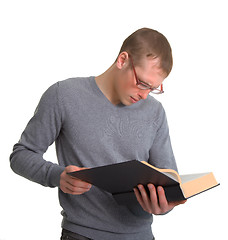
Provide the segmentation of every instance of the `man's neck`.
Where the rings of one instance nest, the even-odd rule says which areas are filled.
[[[115,65],[112,65],[111,67],[102,74],[96,77],[95,78],[96,83],[99,88],[109,101],[114,105],[116,105],[120,103],[120,101],[115,89],[115,74],[116,72]]]

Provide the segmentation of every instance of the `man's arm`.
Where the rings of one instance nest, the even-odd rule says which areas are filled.
[[[59,100],[59,93],[58,84],[54,84],[44,93],[35,112],[34,116],[30,120],[21,136],[19,142],[14,146],[13,151],[10,157],[10,161],[11,167],[13,171],[22,176],[32,181],[36,182],[45,186],[54,187],[59,186],[60,178],[60,174],[64,171],[65,167],[47,161],[43,159],[43,155],[51,144],[53,143],[58,136],[62,125],[62,119]]]
[[[150,150],[149,155],[149,163],[159,168],[173,169],[177,171],[178,171],[177,166],[173,152],[173,151],[170,138],[169,129],[166,115],[165,111],[162,105],[160,105],[160,109],[156,123],[157,129],[156,134],[154,137],[153,143]]]
[[[169,130],[165,112],[161,104],[160,106],[160,110],[156,124],[157,128],[156,136],[154,138],[153,144],[150,150],[150,154],[149,163],[159,168],[168,168],[173,169],[177,171],[177,167],[172,148],[169,134]],[[135,194],[138,201],[143,209],[147,212],[153,214],[164,214],[172,210],[177,205],[185,203],[187,201],[183,201],[168,203],[166,198],[164,190],[162,186],[157,187],[157,190],[153,184],[148,184],[148,188],[151,194],[147,194],[146,190],[142,185],[138,185],[138,187],[134,189]]]

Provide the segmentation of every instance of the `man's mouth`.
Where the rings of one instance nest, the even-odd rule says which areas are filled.
[[[130,96],[131,101],[134,103],[138,102],[140,100],[138,99],[133,98],[135,97]]]

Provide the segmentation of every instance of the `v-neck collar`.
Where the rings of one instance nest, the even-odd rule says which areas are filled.
[[[127,108],[133,106],[131,105],[132,106],[127,106],[121,103],[120,103],[116,105],[112,103],[111,102],[104,94],[99,87],[96,82],[95,77],[94,75],[92,78],[92,82],[94,89],[98,94],[98,95],[104,99],[104,101],[108,104],[113,108],[124,108],[122,107]]]

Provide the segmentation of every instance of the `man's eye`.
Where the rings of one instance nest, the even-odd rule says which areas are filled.
[[[146,88],[150,87],[149,86],[140,81],[140,85]]]

